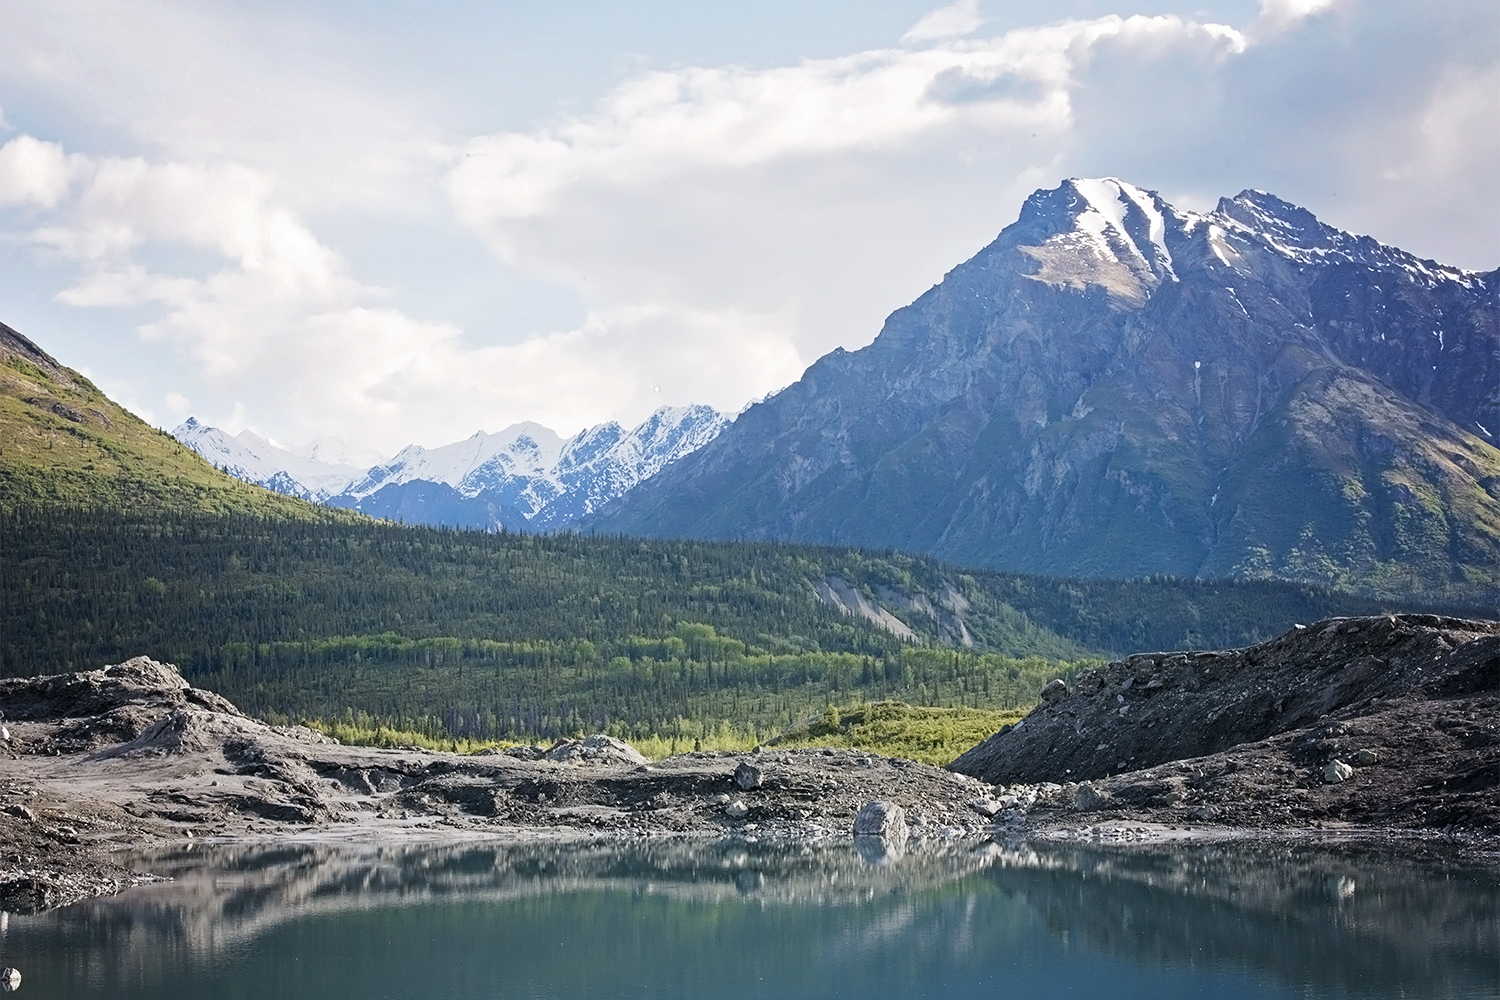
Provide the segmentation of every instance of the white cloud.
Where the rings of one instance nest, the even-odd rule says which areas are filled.
[[[289,441],[306,439],[310,430],[337,429],[352,440],[392,449],[415,439],[432,445],[530,418],[568,430],[613,418],[638,419],[662,403],[707,402],[731,409],[765,388],[793,381],[807,361],[796,352],[781,317],[726,310],[711,313],[640,305],[599,309],[579,329],[531,338],[522,344],[474,348],[454,324],[421,321],[379,304],[382,293],[357,281],[342,256],[319,239],[298,215],[279,202],[270,180],[243,166],[197,167],[138,159],[72,157],[76,190],[29,239],[52,257],[75,265],[80,278],[58,296],[66,304],[89,308],[154,307],[158,317],[138,328],[146,340],[170,344],[193,357],[199,377],[224,402],[202,414],[235,431],[246,425]],[[200,277],[154,270],[145,260],[161,245],[193,248],[214,265]],[[177,420],[186,415],[187,395],[173,389],[160,408]],[[118,391],[131,400],[142,398],[136,387],[119,384]]]
[[[1445,72],[1420,122],[1419,131],[1424,141],[1416,146],[1420,160],[1415,170],[1428,176],[1435,174],[1443,180],[1483,179],[1500,159],[1500,61],[1487,67],[1455,66]]]
[[[693,68],[644,74],[624,82],[589,112],[529,133],[502,133],[477,139],[446,180],[457,217],[483,235],[501,258],[526,272],[570,283],[600,303],[706,316],[725,312],[787,316],[796,352],[809,361],[837,345],[855,346],[874,337],[883,318],[989,239],[1036,183],[1053,177],[1073,122],[1073,97],[1099,50],[1147,62],[1188,52],[1213,62],[1243,51],[1244,40],[1231,28],[1168,17],[1108,17],[1012,31],[987,40],[952,40],[917,50],[890,48],[771,69]]]
[[[985,21],[979,10],[978,0],[960,0],[952,5],[936,9],[923,17],[902,36],[901,43],[907,44],[960,37],[974,33]]]
[[[0,36],[0,86],[41,92],[76,115],[138,142],[153,160],[192,163],[238,163],[277,176],[287,203],[308,211],[353,206],[387,213],[408,211],[428,198],[435,172],[445,167],[452,152],[413,94],[394,92],[384,81],[342,64],[333,52],[307,59],[307,46],[315,25],[289,12],[254,11],[208,0],[6,0]]]
[[[1308,21],[1330,12],[1341,6],[1347,7],[1354,0],[1259,0],[1259,14],[1245,29],[1244,34],[1251,44],[1265,44],[1285,34],[1295,31]]]
[[[66,194],[80,165],[80,158],[68,156],[58,144],[39,140],[29,135],[20,135],[0,146],[0,205],[30,205],[46,208],[54,207]]]
[[[414,364],[402,366],[369,390],[369,395],[404,412],[420,412],[453,395],[481,403],[484,412],[501,416],[500,425],[529,418],[566,431],[610,419],[639,420],[658,405],[703,402],[725,409],[736,408],[765,386],[781,386],[795,379],[806,364],[771,317],[718,313],[700,315],[650,307],[627,307],[592,313],[581,328],[532,339],[521,344],[466,350],[456,343],[444,343]]]

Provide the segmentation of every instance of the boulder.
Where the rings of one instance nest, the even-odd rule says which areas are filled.
[[[1091,784],[1085,782],[1077,788],[1074,799],[1074,808],[1080,811],[1094,811],[1107,808],[1112,804],[1112,797],[1110,793]]]
[[[909,834],[904,809],[895,803],[885,800],[876,800],[868,803],[860,809],[854,821],[853,832],[856,837],[872,836],[905,841]]]
[[[1377,763],[1379,759],[1378,754],[1374,751],[1367,748],[1359,750],[1355,756],[1354,762],[1357,766],[1364,767],[1373,765]]]
[[[1067,697],[1069,690],[1066,682],[1059,678],[1054,678],[1041,688],[1040,697],[1042,702],[1050,704]]]
[[[563,741],[546,753],[545,759],[549,761],[576,764],[626,764],[638,766],[650,763],[648,759],[628,743],[603,734],[595,734],[576,740]]]
[[[742,761],[738,765],[734,774],[734,781],[739,788],[746,791],[758,788],[763,784],[763,772],[758,768]]]
[[[1328,783],[1337,783],[1342,782],[1353,776],[1354,768],[1340,760],[1335,759],[1326,766],[1322,773],[1323,780]]]
[[[724,811],[727,816],[732,819],[741,819],[748,815],[749,811],[749,807],[741,800],[735,800],[726,806]]]

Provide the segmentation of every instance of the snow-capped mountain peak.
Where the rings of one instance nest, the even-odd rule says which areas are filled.
[[[1075,287],[1100,286],[1121,303],[1140,304],[1160,284],[1177,280],[1169,236],[1182,231],[1189,220],[1155,193],[1114,178],[1073,178],[1053,190],[1036,192],[1023,207],[1021,224],[1035,231],[1036,241],[1020,248],[1039,265],[1032,278],[1049,284]]]
[[[1483,277],[1478,273],[1420,258],[1406,251],[1379,242],[1372,237],[1344,232],[1320,220],[1311,212],[1263,191],[1248,189],[1232,198],[1221,198],[1211,218],[1226,229],[1259,241],[1278,254],[1303,264],[1324,263],[1341,260],[1390,272],[1399,271],[1430,288],[1441,282],[1452,281],[1470,288],[1483,286]]]
[[[419,445],[409,445],[388,462],[372,467],[363,478],[351,484],[345,493],[357,500],[365,498],[385,486],[418,480],[444,484],[469,497],[475,496],[507,476],[544,476],[555,464],[565,442],[554,431],[533,422],[522,422],[494,434],[479,431],[465,440],[430,449]]]
[[[1253,188],[1220,200],[1212,213],[1177,210],[1153,192],[1114,178],[1073,178],[1053,189],[1038,191],[1027,200],[1017,224],[1021,237],[1016,249],[1036,263],[1028,278],[1055,286],[1104,289],[1116,308],[1139,308],[1163,283],[1177,282],[1182,263],[1210,255],[1229,268],[1239,270],[1248,265],[1245,254],[1266,254],[1305,265],[1344,261],[1392,272],[1399,271],[1430,288],[1448,280],[1472,288],[1483,284],[1483,275],[1421,259],[1368,237],[1346,233],[1319,220],[1312,212]]]

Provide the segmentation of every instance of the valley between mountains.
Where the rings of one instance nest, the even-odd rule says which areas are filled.
[[[1090,839],[1339,835],[1449,841],[1484,855],[1500,832],[1500,450],[1500,273],[1460,271],[1327,226],[1307,211],[1255,190],[1190,213],[1123,181],[1074,179],[1033,195],[995,241],[890,320],[870,346],[820,358],[799,381],[731,418],[706,407],[664,408],[636,428],[605,423],[567,439],[533,423],[368,464],[327,443],[299,452],[188,421],[173,436],[146,425],[22,333],[0,325],[0,738],[0,906],[36,909],[121,885],[106,849],[190,837],[703,836],[794,842],[849,836],[862,806],[887,801],[884,844],[1003,836]]]

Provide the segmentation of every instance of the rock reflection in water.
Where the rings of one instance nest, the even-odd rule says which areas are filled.
[[[930,995],[958,998],[1016,991],[1124,996],[1491,996],[1500,955],[1496,872],[1366,852],[1214,845],[1111,849],[990,843],[913,844],[905,854],[874,854],[853,844],[781,850],[761,844],[672,841],[641,843],[223,847],[158,853],[140,858],[140,867],[176,880],[34,917],[12,917],[0,939],[5,964],[22,966],[38,996],[185,997],[526,997]]]

